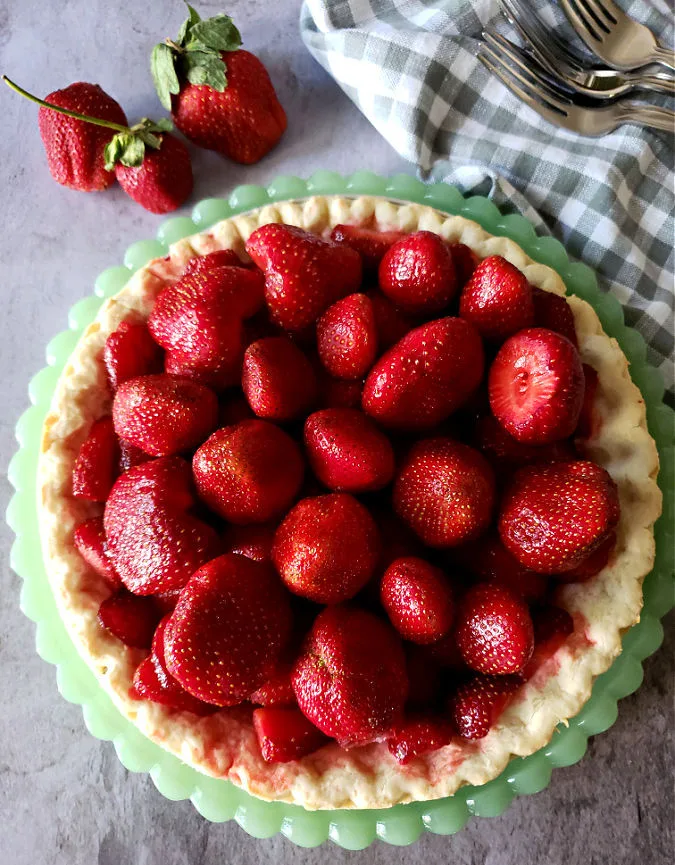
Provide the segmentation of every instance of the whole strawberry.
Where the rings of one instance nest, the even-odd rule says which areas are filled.
[[[443,572],[426,561],[415,557],[395,559],[384,574],[379,588],[382,604],[392,624],[403,638],[419,644],[433,643],[445,636],[451,628],[454,617],[454,599],[451,585]]]
[[[111,416],[105,416],[94,422],[87,437],[80,447],[72,473],[72,489],[74,497],[101,502],[105,501],[112,487],[119,470],[119,445]]]
[[[460,316],[473,324],[485,339],[499,341],[534,323],[534,310],[531,286],[522,272],[501,256],[489,256],[478,265],[463,290],[460,299]]]
[[[193,8],[189,6],[190,17],[183,23],[176,41],[168,40],[155,46],[152,53],[151,68],[158,95],[163,106],[170,110],[177,128],[199,146],[217,151],[239,163],[250,164],[258,161],[275,146],[286,128],[287,120],[266,69],[255,55],[240,49],[241,38],[230,17],[220,14],[203,21]]]
[[[131,321],[123,321],[114,332],[107,337],[103,352],[103,358],[111,390],[116,391],[120,384],[129,379],[162,371],[162,350],[152,338],[146,324],[136,324]]]
[[[516,592],[529,602],[542,600],[548,588],[548,581],[545,575],[536,572],[527,568],[506,549],[495,530],[494,531],[482,536],[478,541],[461,546],[454,551],[454,556],[461,566],[465,568],[483,581],[493,581],[499,583]]]
[[[565,297],[533,286],[532,293],[534,312],[534,326],[550,329],[564,336],[571,341],[574,346],[578,348],[578,343],[573,312]]]
[[[449,714],[459,735],[468,740],[484,738],[497,721],[523,682],[520,676],[478,676],[460,686],[448,704]]]
[[[120,588],[112,595],[101,603],[98,613],[98,621],[102,626],[128,646],[139,648],[150,648],[155,629],[161,617],[161,611],[152,597],[135,595],[130,592],[125,588]]]
[[[370,298],[363,294],[354,294],[339,300],[328,308],[317,323],[317,348],[320,359],[330,375],[340,379],[354,380],[363,378],[374,362],[377,354],[377,336],[375,318]]]
[[[452,739],[453,733],[452,725],[445,719],[429,716],[421,716],[406,718],[403,723],[395,728],[392,735],[387,739],[387,746],[390,752],[399,764],[405,765],[415,758],[448,745]]]
[[[395,231],[380,231],[357,225],[337,224],[331,232],[331,239],[339,243],[343,243],[359,252],[361,256],[365,273],[376,273],[380,263],[383,257],[391,245],[406,236],[403,232]]]
[[[102,517],[95,517],[85,521],[77,526],[73,534],[73,543],[83,559],[96,573],[103,577],[112,590],[120,587],[121,581],[113,566],[107,553],[107,545]]]
[[[301,759],[329,742],[326,737],[295,707],[272,707],[253,710],[252,721],[263,758],[266,762],[277,763]]]
[[[241,386],[250,406],[258,417],[276,421],[286,421],[305,415],[315,400],[317,391],[316,377],[311,364],[301,349],[286,336],[263,338],[249,345],[244,354]]]
[[[456,294],[457,278],[451,250],[439,235],[428,231],[417,231],[394,243],[386,252],[379,266],[378,277],[381,290],[397,305],[412,313],[431,313],[442,310]]]
[[[261,563],[271,562],[271,554],[276,528],[275,524],[255,524],[241,525],[231,524],[227,529],[223,538],[225,552],[241,555]]]

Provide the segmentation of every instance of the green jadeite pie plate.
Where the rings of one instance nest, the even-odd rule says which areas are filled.
[[[252,837],[266,838],[280,832],[297,845],[313,848],[328,839],[347,849],[363,849],[377,837],[393,845],[410,845],[423,831],[447,835],[459,831],[471,816],[487,817],[501,814],[515,796],[535,793],[548,786],[553,768],[575,764],[585,753],[588,738],[609,728],[617,718],[617,700],[637,690],[643,678],[642,661],[656,650],[664,636],[659,619],[673,606],[673,412],[662,403],[663,385],[659,374],[645,363],[646,345],[638,333],[625,326],[619,302],[599,291],[592,271],[583,264],[570,262],[561,243],[549,237],[538,237],[530,223],[518,215],[505,216],[485,197],[464,198],[456,188],[444,184],[424,185],[406,174],[387,179],[365,171],[344,177],[332,172],[318,172],[306,181],[295,177],[278,177],[267,187],[239,186],[228,199],[206,199],[197,204],[191,217],[176,217],[161,223],[156,240],[139,241],[128,248],[123,265],[106,270],[95,280],[94,293],[75,304],[68,314],[69,329],[54,337],[46,348],[47,365],[29,384],[30,407],[17,422],[16,436],[20,446],[9,467],[9,479],[16,491],[8,507],[7,521],[17,536],[11,551],[11,566],[23,580],[20,603],[23,613],[36,623],[36,647],[42,659],[56,666],[58,690],[66,699],[82,706],[85,723],[93,736],[113,742],[121,763],[132,772],[148,772],[159,791],[170,800],[190,799],[198,811],[211,822],[236,820]],[[597,679],[590,700],[567,727],[560,725],[548,745],[528,758],[514,758],[498,778],[480,787],[466,786],[452,797],[379,810],[309,812],[298,806],[260,801],[225,780],[213,779],[188,766],[143,736],[115,707],[75,649],[59,617],[43,565],[38,538],[36,502],[36,466],[42,425],[58,378],[79,337],[106,298],[118,292],[136,270],[155,257],[166,256],[170,243],[207,228],[221,219],[279,200],[307,197],[314,194],[377,195],[421,203],[477,221],[491,234],[507,236],[519,244],[531,257],[557,270],[571,292],[593,303],[606,331],[617,339],[631,364],[631,375],[646,400],[649,429],[657,443],[661,461],[660,485],[664,495],[663,514],[656,525],[657,551],[655,567],[644,583],[644,607],[640,622],[625,635],[622,652],[609,670]]]

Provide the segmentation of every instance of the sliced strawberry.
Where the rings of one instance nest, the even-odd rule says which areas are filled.
[[[534,308],[534,322],[535,326],[548,329],[560,334],[570,340],[574,346],[578,348],[578,342],[576,332],[573,312],[567,300],[563,297],[536,287],[532,285],[532,292]]]
[[[555,579],[559,582],[566,583],[578,583],[585,582],[598,574],[609,564],[616,545],[616,531],[611,531],[604,542],[593,551],[588,557],[584,559],[574,568],[561,574],[555,575]]]
[[[470,279],[480,262],[479,258],[471,248],[464,244],[457,242],[449,244],[455,266],[458,285],[459,288],[463,287]]]
[[[119,456],[119,445],[111,416],[105,416],[94,422],[87,437],[81,446],[72,472],[72,490],[74,496],[92,501],[104,502],[108,495],[118,474]]]
[[[556,653],[574,631],[574,623],[571,615],[565,610],[556,606],[548,605],[536,609],[533,614],[535,645],[532,657],[524,669],[522,675],[526,681],[530,679],[544,663]]]
[[[471,322],[486,340],[500,341],[524,328],[531,327],[534,323],[534,310],[531,286],[522,272],[502,257],[495,255],[482,260],[461,293],[459,312],[461,317]]]
[[[398,308],[388,297],[378,290],[374,289],[367,292],[367,296],[370,300],[374,317],[377,343],[380,350],[385,350],[397,343],[411,330],[419,323],[411,315]]]
[[[273,570],[267,566],[241,556],[228,554],[212,560],[195,572],[184,589],[166,627],[164,644],[167,669],[182,687],[198,699],[220,706],[236,705],[246,699],[266,681],[276,666],[281,652],[290,634],[291,612],[287,595]]]
[[[595,405],[599,383],[598,375],[596,370],[588,364],[582,364],[585,384],[584,393],[584,397],[575,435],[583,440],[591,438],[597,430],[599,425],[599,419],[597,415],[597,410]]]
[[[336,242],[345,244],[358,252],[362,259],[364,271],[371,273],[376,272],[384,255],[392,244],[405,237],[405,233],[398,231],[380,231],[355,225],[337,224],[331,232],[331,239]]]
[[[129,592],[122,588],[101,603],[98,613],[98,620],[101,625],[128,646],[139,648],[150,648],[152,641],[153,635],[161,617],[161,611],[152,597],[142,597]]]
[[[546,466],[532,466],[518,471],[505,491],[502,501],[499,519],[499,531],[502,541],[509,551],[527,567],[542,573],[561,574],[577,567],[604,543],[617,525],[620,511],[616,485],[605,469],[589,461],[577,461]]]
[[[251,408],[258,417],[276,421],[285,421],[304,416],[316,400],[317,382],[312,365],[300,348],[285,335],[262,339],[249,345],[244,355],[242,379],[242,388]]]
[[[77,525],[73,535],[73,541],[76,548],[87,564],[103,577],[111,588],[116,589],[121,586],[121,581],[112,564],[107,554],[107,545],[102,517],[95,517]]]
[[[256,709],[253,713],[253,724],[263,758],[266,762],[281,763],[301,759],[329,742],[327,737],[321,732],[296,708],[274,708]]]
[[[361,280],[361,257],[356,251],[345,245],[322,239],[311,233],[292,226],[272,223],[259,228],[251,234],[246,245],[247,252],[265,274],[265,294],[272,321],[289,331],[299,331],[311,324],[336,300],[358,290]]]
[[[231,525],[227,527],[224,537],[224,552],[242,555],[260,563],[271,562],[271,552],[276,528],[276,524]]]
[[[119,464],[120,472],[124,472],[136,466],[140,465],[153,459],[153,457],[141,449],[120,438],[119,442],[120,454]]]
[[[458,560],[470,571],[483,581],[493,581],[501,584],[518,593],[527,601],[541,600],[549,587],[546,576],[526,568],[504,546],[496,532],[491,532],[473,543],[457,548],[455,554]]]
[[[380,593],[382,604],[392,624],[404,639],[421,644],[434,643],[448,633],[454,620],[455,606],[452,587],[444,572],[420,558],[409,557],[395,560],[386,570],[381,580]]]
[[[317,323],[317,350],[322,363],[329,373],[336,378],[351,380],[362,379],[374,363],[377,353],[377,336],[375,318],[370,298],[363,294],[353,294],[339,300],[328,308],[319,319]]]
[[[527,605],[519,595],[497,583],[483,583],[470,588],[463,597],[458,610],[455,632],[458,647],[466,663],[473,669],[481,673],[504,675],[521,671],[531,657],[534,643],[532,620]]]
[[[449,702],[449,711],[456,729],[460,736],[469,740],[484,738],[497,721],[523,682],[520,676],[484,676],[478,675],[470,681],[460,686]]]
[[[123,321],[114,332],[109,335],[104,346],[103,357],[111,390],[116,391],[120,384],[129,379],[144,375],[160,372],[163,364],[161,348],[154,341],[146,325]]]
[[[292,665],[283,662],[264,684],[249,696],[250,701],[254,704],[262,706],[292,706],[296,704],[296,699],[291,680]]]
[[[449,744],[453,736],[453,729],[451,724],[446,720],[429,716],[407,718],[403,723],[395,728],[392,735],[387,739],[387,745],[390,752],[400,765],[406,765],[415,758],[439,749]]]
[[[583,402],[584,390],[584,376],[578,352],[569,340],[553,331],[542,328],[527,328],[509,338],[502,346],[491,366],[489,374],[489,393],[491,410],[499,422],[511,436],[523,443],[541,445],[565,439],[572,434],[577,425]]]
[[[379,266],[378,277],[380,288],[394,304],[410,312],[419,313],[430,313],[442,310],[456,294],[457,280],[452,252],[440,236],[430,231],[418,231],[399,240],[388,249]]]
[[[486,414],[479,418],[475,427],[476,444],[486,456],[496,470],[508,472],[525,465],[562,462],[576,459],[576,453],[571,440],[565,439],[542,445],[527,444],[512,437],[496,419],[492,414]]]

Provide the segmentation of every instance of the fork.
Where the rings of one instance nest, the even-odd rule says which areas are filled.
[[[636,21],[625,13],[611,0],[560,0],[562,8],[577,33],[591,51],[606,63],[620,70],[632,70],[651,63],[657,63],[675,71],[675,52],[662,46],[648,27]]]
[[[499,0],[503,13],[516,29],[527,47],[538,61],[551,74],[562,80],[568,87],[581,95],[598,99],[611,99],[641,88],[675,95],[675,80],[665,72],[650,74],[641,72],[625,73],[605,67],[588,67],[584,59],[557,37],[525,0]]]
[[[536,73],[511,47],[518,49],[509,42],[509,50],[505,51],[502,45],[491,40],[481,43],[478,55],[480,61],[510,89],[534,110],[551,123],[586,136],[597,137],[611,132],[624,123],[633,123],[671,132],[675,131],[675,112],[664,108],[623,101],[591,108],[575,104],[566,93]]]

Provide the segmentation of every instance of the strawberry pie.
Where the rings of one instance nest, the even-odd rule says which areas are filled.
[[[579,712],[594,682],[620,652],[622,636],[639,618],[644,580],[654,555],[653,525],[661,508],[656,447],[646,428],[644,401],[629,377],[627,360],[586,301],[568,296],[556,272],[532,260],[511,240],[490,235],[473,222],[426,207],[367,197],[348,199],[335,196],[277,203],[230,219],[172,246],[168,256],[143,266],[89,325],[59,380],[44,430],[39,472],[40,541],[62,619],[79,651],[122,713],[145,735],[205,774],[231,781],[263,799],[297,803],[309,809],[376,808],[451,795],[464,784],[482,784],[499,775],[513,755],[529,755],[549,742],[557,725]]]

